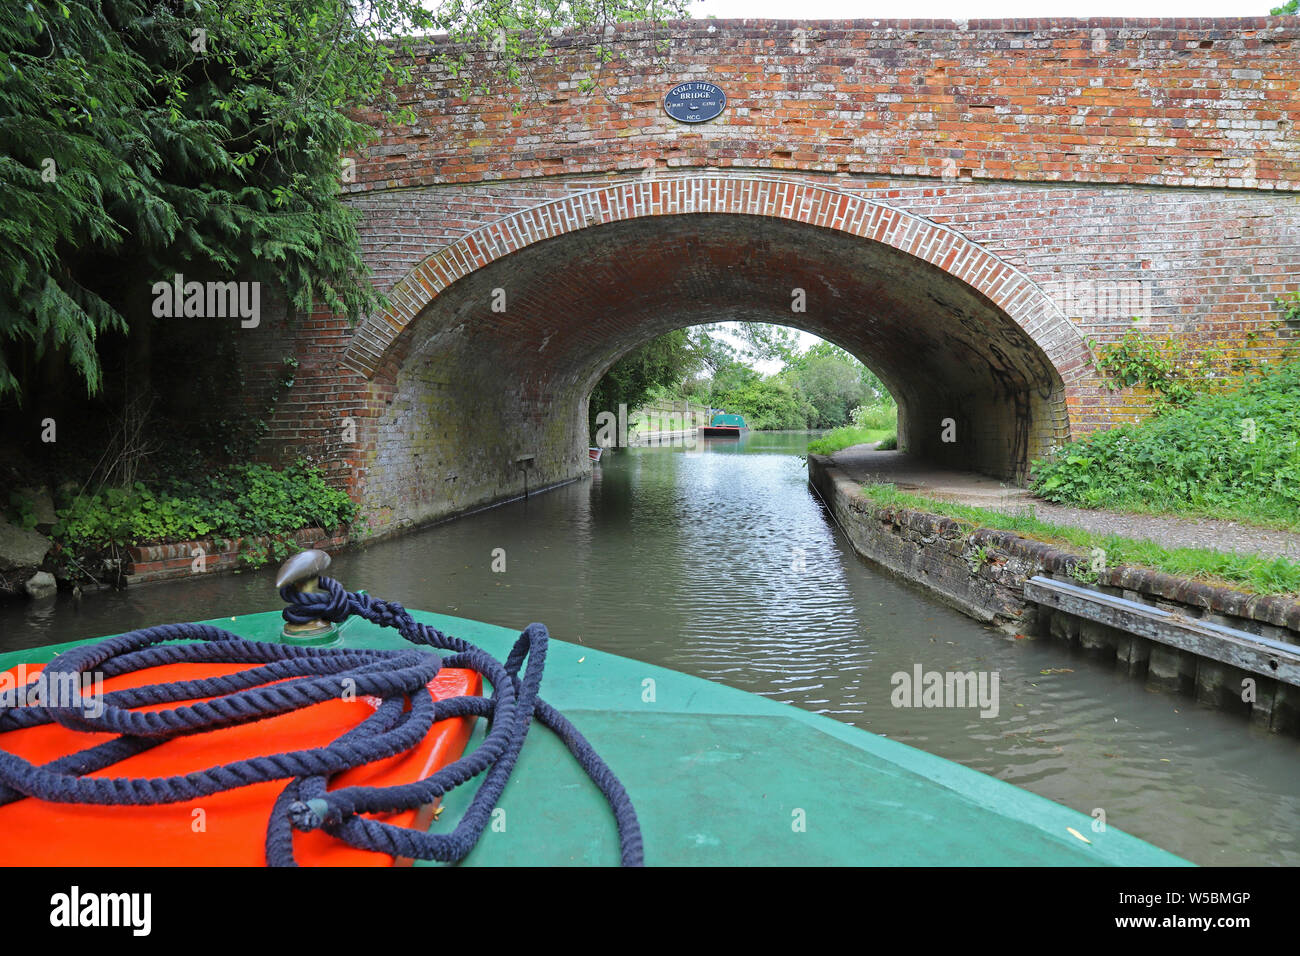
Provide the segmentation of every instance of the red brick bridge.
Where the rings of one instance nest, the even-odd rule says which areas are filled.
[[[1112,341],[1131,327],[1183,337],[1198,347],[1274,351],[1292,334],[1274,300],[1300,286],[1300,19],[1282,17],[1226,20],[692,21],[654,31],[636,24],[603,36],[560,36],[526,89],[458,99],[454,80],[435,74],[435,90],[409,90],[419,121],[390,130],[351,167],[345,188],[360,216],[365,255],[392,307],[354,326],[327,314],[288,324],[265,321],[249,356],[270,368],[291,350],[301,363],[293,389],[279,402],[269,441],[274,454],[311,454],[351,488],[379,533],[452,514],[586,473],[587,395],[608,367],[631,348],[667,330],[710,321],[749,320],[797,326],[845,347],[875,371],[899,399],[901,444],[936,461],[1014,478],[1054,444],[1133,412],[1132,397],[1101,388],[1085,340]],[[679,124],[663,112],[664,93],[684,81],[713,82],[727,93],[726,109],[709,123]],[[599,69],[592,49],[613,40],[620,56]],[[942,441],[942,420],[955,420],[957,442]],[[582,81],[599,73],[604,92],[584,92]]]

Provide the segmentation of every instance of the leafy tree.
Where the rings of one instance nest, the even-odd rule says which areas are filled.
[[[1271,10],[1271,15],[1294,15],[1300,12],[1300,0],[1289,0],[1289,2],[1281,6]]]
[[[856,363],[851,364],[831,355],[812,358],[800,369],[785,376],[796,382],[816,412],[809,424],[814,428],[833,428],[849,423],[851,409],[868,401],[872,398],[863,385]]]
[[[787,370],[797,373],[803,373],[814,364],[823,360],[830,359],[854,369],[865,393],[859,403],[878,403],[893,404],[894,399],[876,375],[856,358],[845,350],[827,341],[819,341],[787,363]]]
[[[728,330],[743,342],[750,356],[756,360],[778,361],[787,366],[797,359],[799,353],[798,349],[799,335],[798,331],[789,327],[760,323],[749,322],[732,324]]]
[[[824,340],[801,352],[797,347],[797,333],[785,327],[748,323],[737,328],[727,325],[725,330],[732,339],[740,338],[739,350],[720,337],[721,326],[704,326],[686,330],[686,339],[664,337],[619,361],[592,394],[592,423],[598,410],[612,410],[620,400],[632,407],[653,389],[667,389],[701,403],[742,414],[753,429],[835,428],[849,423],[851,410],[860,405],[893,405],[893,400],[878,378],[848,352]],[[780,359],[785,365],[776,375],[765,376],[748,363],[757,358]],[[643,392],[639,383],[647,383]]]
[[[589,430],[594,439],[597,429],[596,417],[602,412],[617,412],[619,404],[625,404],[630,411],[642,405],[653,392],[666,386],[678,386],[702,364],[702,353],[696,348],[689,329],[679,329],[658,337],[638,347],[617,361],[595,386],[589,398]]]
[[[320,304],[355,318],[378,304],[359,254],[354,215],[341,200],[341,155],[369,141],[375,130],[355,117],[361,113],[398,123],[414,115],[397,104],[398,90],[412,79],[412,52],[420,34],[447,32],[451,40],[434,48],[433,59],[460,78],[462,90],[485,88],[494,78],[518,86],[553,30],[678,15],[681,0],[512,0],[506,3],[449,0],[430,10],[417,0],[220,0],[26,0],[0,6],[0,229],[0,315],[0,394],[21,396],[44,359],[74,369],[91,395],[102,387],[101,355],[106,335],[131,332],[140,359],[148,354],[152,284],[180,273],[192,279],[260,281],[301,311]],[[470,58],[482,46],[491,46],[496,56]],[[593,56],[608,60],[609,50],[598,46]]]
[[[723,408],[728,397],[744,390],[762,379],[762,375],[751,366],[740,361],[733,360],[716,368],[711,378],[709,391],[710,403]]]
[[[700,403],[721,407],[721,399],[742,386],[762,378],[751,366],[738,360],[739,350],[719,335],[724,326],[715,324],[672,331],[639,347],[618,360],[594,388],[589,400],[589,423],[592,436],[596,433],[595,418],[602,411],[616,411],[619,404],[625,404],[631,411],[653,397],[664,397],[664,392],[679,395]],[[761,331],[756,335],[741,337],[742,349],[751,356],[757,348],[772,349],[785,340],[780,335],[772,336]],[[735,335],[735,329],[727,327],[726,331]],[[785,331],[774,326],[764,328]]]
[[[716,405],[744,415],[749,426],[755,429],[801,429],[807,427],[817,414],[816,410],[796,384],[778,375],[766,378],[756,375],[754,378],[731,390],[718,395]]]
[[[699,366],[695,373],[704,372],[711,374],[737,363],[739,350],[717,334],[721,326],[711,325],[696,327],[689,329],[694,349],[699,359]]]

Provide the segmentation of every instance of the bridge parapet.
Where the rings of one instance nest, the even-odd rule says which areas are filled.
[[[423,61],[434,90],[406,92],[421,118],[415,125],[388,131],[361,159],[349,189],[357,191],[569,175],[705,167],[940,178],[949,181],[1019,181],[1300,191],[1300,17],[1267,18],[932,21],[694,21],[670,24],[658,32],[633,23],[611,34],[565,35],[530,70],[535,91],[503,88],[464,100],[455,95],[458,80]],[[663,113],[662,96],[673,84],[706,79],[727,91],[728,107],[713,122],[680,125]],[[593,46],[612,41],[620,57],[603,68],[604,93],[583,92],[582,81],[593,75]]]

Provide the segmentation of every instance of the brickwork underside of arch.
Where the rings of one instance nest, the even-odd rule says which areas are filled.
[[[587,396],[607,367],[636,345],[673,328],[718,321],[757,321],[797,326],[838,344],[868,363],[899,399],[902,446],[936,463],[1010,477],[1022,476],[1026,463],[1069,435],[1065,380],[1078,371],[1077,344],[1059,337],[1047,347],[976,286],[889,243],[790,219],[719,212],[636,217],[580,228],[532,243],[467,271],[399,321],[389,317],[390,340],[374,359],[368,390],[375,417],[363,421],[365,456],[362,504],[378,529],[425,521],[513,495],[583,474],[587,469]],[[1032,295],[1019,295],[1016,302],[1033,312]],[[803,311],[794,312],[795,289],[802,290]]]

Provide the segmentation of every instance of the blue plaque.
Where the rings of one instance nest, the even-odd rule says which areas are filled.
[[[695,123],[711,120],[721,114],[726,104],[726,95],[720,87],[706,82],[687,82],[679,85],[669,90],[664,99],[664,110],[672,118],[680,122]]]

